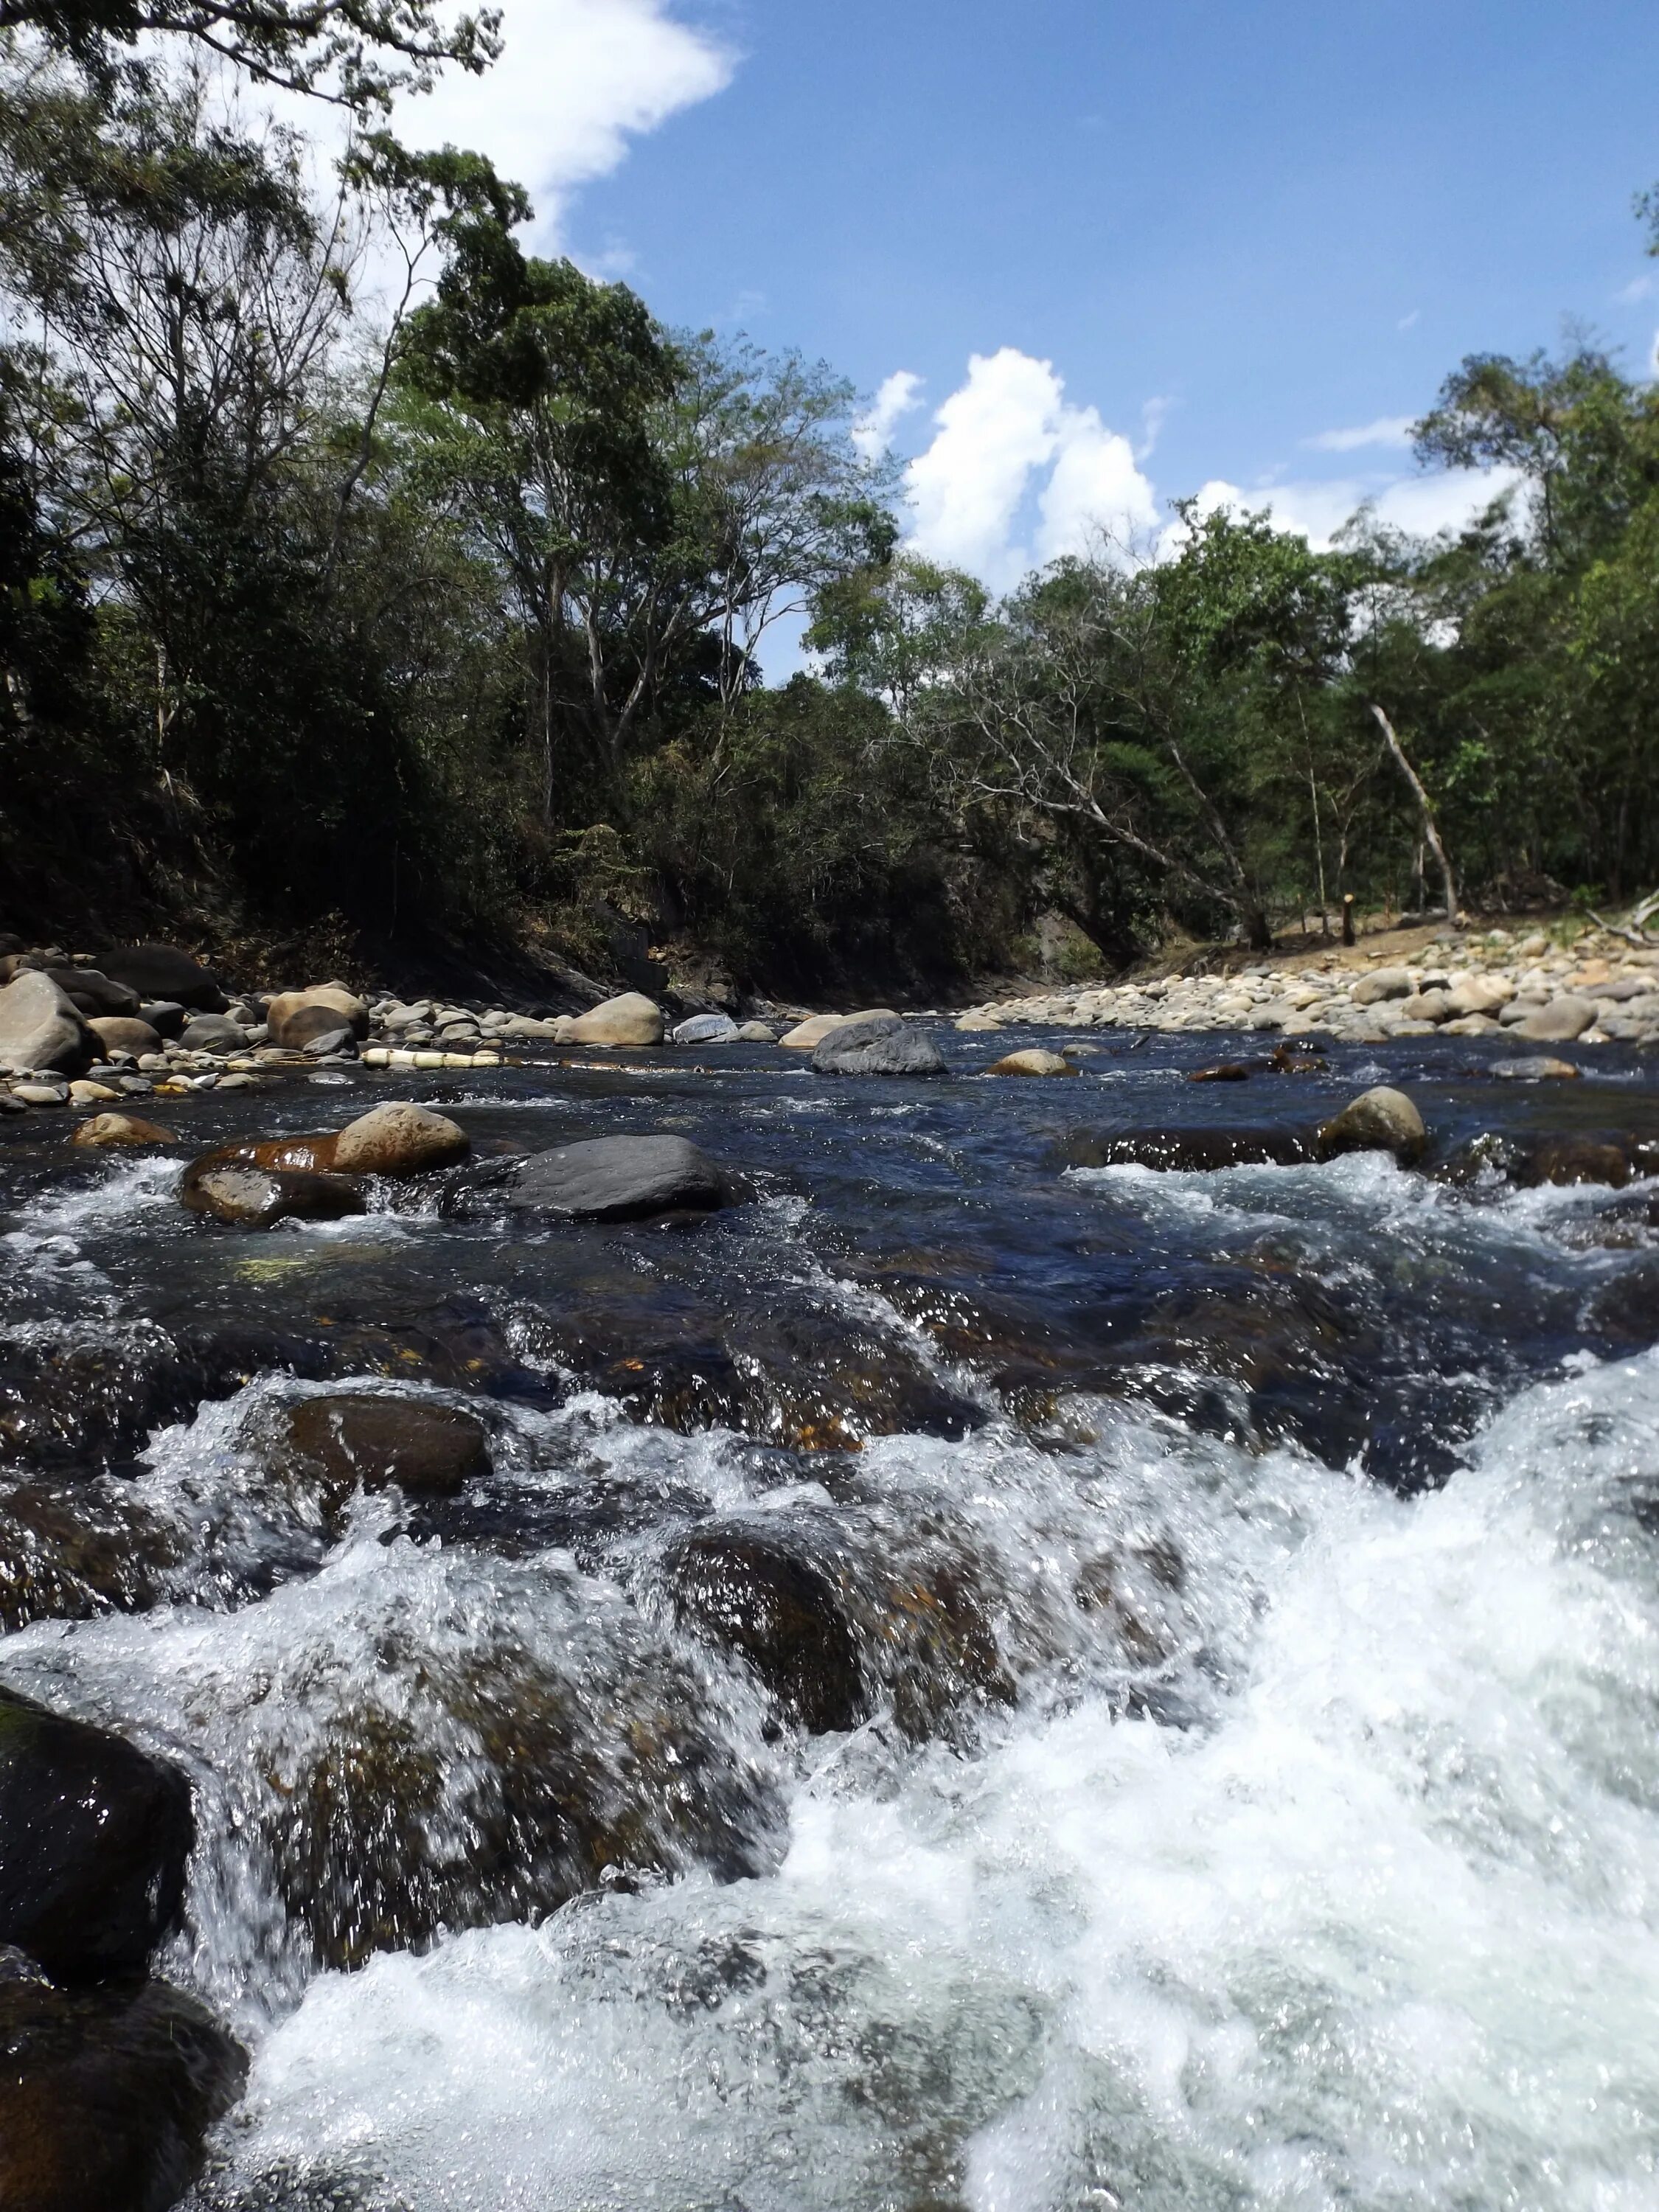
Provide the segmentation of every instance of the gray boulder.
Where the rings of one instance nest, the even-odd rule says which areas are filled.
[[[1513,1033],[1531,1042],[1571,1042],[1594,1025],[1596,1010],[1594,1001],[1587,998],[1569,994],[1554,999],[1514,1025]]]
[[[246,1049],[248,1041],[246,1028],[227,1015],[201,1012],[186,1022],[178,1040],[185,1049],[222,1055]]]
[[[671,1042],[677,1046],[693,1046],[735,1042],[739,1035],[738,1024],[726,1013],[712,1012],[692,1017],[677,1024],[671,1033]]]
[[[49,1069],[76,1076],[97,1056],[100,1048],[76,1007],[50,976],[39,970],[22,970],[0,990],[0,1074],[15,1074]]]
[[[139,996],[127,986],[118,983],[94,969],[70,968],[51,968],[46,970],[85,1016],[132,1017],[139,1012]]]
[[[580,1220],[623,1221],[679,1210],[711,1211],[726,1204],[729,1193],[719,1166],[696,1146],[678,1135],[620,1136],[580,1141],[532,1156],[520,1170],[509,1201],[522,1210]]]
[[[830,1032],[814,1049],[811,1066],[817,1073],[854,1076],[884,1075],[933,1075],[946,1073],[946,1064],[933,1038],[916,1030],[907,1030],[897,1017],[878,1016],[868,1021],[846,1024]]]
[[[1413,980],[1408,971],[1401,968],[1376,969],[1359,978],[1352,987],[1351,996],[1354,1003],[1364,1006],[1395,999],[1405,999],[1413,993]]]

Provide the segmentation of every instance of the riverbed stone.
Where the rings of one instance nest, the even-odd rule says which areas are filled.
[[[1530,1055],[1512,1058],[1494,1063],[1490,1072],[1496,1079],[1532,1082],[1533,1081],[1579,1079],[1582,1072],[1575,1064],[1548,1055]]]
[[[1061,1054],[1034,1048],[1017,1051],[1004,1056],[991,1066],[986,1073],[994,1076],[1029,1077],[1052,1077],[1075,1076],[1079,1070]]]
[[[605,1001],[568,1022],[562,1041],[571,1043],[613,1048],[656,1046],[663,1042],[665,1031],[664,1016],[656,1003],[640,992],[629,992]]]
[[[345,1030],[359,1040],[368,1034],[369,1015],[368,1006],[361,998],[337,984],[325,984],[281,994],[271,999],[265,1012],[270,1042],[288,1050],[302,1050],[314,1040]]]
[[[1419,1109],[1406,1094],[1390,1086],[1380,1085],[1359,1095],[1322,1127],[1318,1133],[1320,1149],[1328,1157],[1354,1150],[1387,1150],[1404,1164],[1419,1158],[1426,1142],[1426,1132]]]
[[[878,1023],[897,1027],[902,1018],[892,1009],[877,1008],[842,1014],[829,1012],[811,1016],[786,1031],[777,1041],[786,1049],[811,1052],[830,1034],[846,1026]]]
[[[743,1042],[769,1043],[776,1042],[776,1033],[770,1024],[762,1020],[755,1019],[744,1023],[738,1028],[737,1040]]]
[[[700,1046],[735,1042],[741,1036],[738,1026],[729,1015],[720,1012],[709,1012],[691,1017],[676,1025],[671,1033],[671,1040],[676,1046]]]
[[[95,968],[69,966],[49,967],[46,971],[70,999],[84,1018],[137,1016],[139,1007],[139,995],[128,986],[117,981]]]
[[[11,2212],[164,2212],[184,2195],[199,2166],[204,2136],[240,2094],[248,2070],[246,2052],[196,1999],[161,1982],[94,1990],[57,1990],[14,1954],[0,1967],[0,2202]]]
[[[1103,1132],[1074,1131],[1051,1151],[1048,1164],[1061,1170],[1133,1165],[1163,1172],[1208,1172],[1242,1165],[1300,1164],[1314,1158],[1314,1148],[1305,1133],[1291,1128],[1268,1127],[1146,1128]]]
[[[814,1049],[811,1064],[815,1073],[841,1076],[933,1076],[947,1073],[946,1063],[933,1037],[890,1017],[843,1024],[829,1032]]]
[[[1571,994],[1554,998],[1514,1024],[1514,1033],[1527,1040],[1540,1042],[1572,1042],[1591,1028],[1595,1019],[1595,1001]]]
[[[718,1164],[689,1139],[675,1135],[623,1135],[579,1141],[532,1156],[519,1170],[508,1201],[522,1210],[579,1220],[627,1221],[672,1212],[716,1210],[728,1202],[727,1186]]]
[[[97,1056],[97,1042],[82,1015],[59,986],[40,969],[22,970],[0,989],[0,1074],[21,1074],[50,1071],[76,1075]]]
[[[161,1051],[162,1042],[160,1033],[147,1022],[138,1018],[94,1017],[87,1024],[105,1054],[125,1053],[135,1056]]]
[[[191,1018],[185,1024],[178,1042],[185,1051],[206,1053],[218,1057],[244,1051],[248,1044],[247,1030],[228,1014],[200,1013]]]
[[[0,1942],[16,1945],[58,1980],[143,1973],[151,1951],[180,1922],[185,1866],[195,1833],[190,1789],[184,1774],[107,1730],[60,1715],[9,1689],[0,1688]]]
[[[451,1119],[416,1103],[398,1102],[376,1107],[348,1124],[334,1140],[330,1164],[337,1173],[406,1176],[450,1166],[468,1156],[471,1147],[467,1133]]]
[[[1358,1006],[1370,1006],[1382,1001],[1407,998],[1413,991],[1413,979],[1408,970],[1398,967],[1375,969],[1358,979],[1351,988],[1350,997]]]

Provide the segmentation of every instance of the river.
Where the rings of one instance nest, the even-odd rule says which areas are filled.
[[[382,1187],[366,1217],[246,1235],[200,1222],[176,1204],[178,1159],[74,1153],[46,1116],[0,1126],[0,1376],[13,1547],[0,1680],[122,1731],[189,1772],[198,1810],[185,1924],[158,1966],[233,2026],[253,2059],[246,2098],[215,2132],[194,2212],[876,2212],[1651,2210],[1659,2189],[1659,1240],[1653,1185],[1516,1188],[1491,1172],[1439,1173],[1484,1131],[1659,1137],[1654,1065],[1604,1048],[1582,1083],[1495,1082],[1485,1040],[1337,1051],[1323,1071],[1195,1085],[1191,1070],[1256,1040],[1113,1037],[1068,1081],[976,1079],[1011,1035],[945,1038],[950,1079],[835,1082],[760,1046],[404,1082],[331,1073],[265,1095],[156,1103],[191,1145],[338,1125],[374,1097],[418,1096],[462,1122],[483,1162],[623,1130],[691,1135],[740,1179],[739,1202],[706,1220],[527,1227],[470,1182]],[[491,1469],[447,1499],[361,1493],[332,1515],[285,1476],[270,1443],[282,1410],[346,1378],[482,1414]],[[833,1598],[824,1711],[781,1702],[684,1597],[688,1541],[713,1528],[799,1561],[809,1599]],[[1425,1170],[1377,1154],[1188,1172],[1086,1165],[1089,1132],[1311,1126],[1370,1082],[1408,1089],[1431,1133]]]

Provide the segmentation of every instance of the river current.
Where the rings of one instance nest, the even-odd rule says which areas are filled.
[[[981,1078],[1007,1034],[945,1039],[950,1079],[834,1081],[763,1047],[409,1081],[329,1074],[259,1097],[156,1103],[190,1144],[329,1127],[389,1095],[441,1103],[488,1163],[586,1135],[663,1129],[693,1136],[741,1180],[737,1205],[699,1223],[527,1229],[473,1187],[385,1187],[367,1217],[247,1235],[199,1222],[176,1204],[179,1159],[76,1154],[47,1116],[0,1126],[0,1506],[10,1517],[0,1680],[121,1729],[188,1771],[198,1808],[186,1924],[159,1965],[232,2025],[253,2057],[246,2097],[216,2130],[192,2212],[911,2212],[1649,2211],[1659,2200],[1659,1231],[1653,1185],[1514,1188],[1466,1150],[1486,1131],[1659,1137],[1654,1066],[1604,1048],[1582,1083],[1496,1082],[1485,1041],[1333,1051],[1328,1070],[1195,1085],[1188,1072],[1258,1040],[1112,1037],[1064,1082]],[[854,1726],[803,1728],[674,1596],[675,1548],[710,1526],[794,1547],[842,1595],[866,1695]],[[267,1443],[282,1407],[349,1379],[483,1413],[492,1471],[446,1502],[360,1494],[331,1519],[281,1477]],[[1184,1172],[1086,1165],[1091,1136],[1132,1128],[1310,1127],[1371,1082],[1408,1088],[1432,1138],[1422,1170],[1381,1156]]]

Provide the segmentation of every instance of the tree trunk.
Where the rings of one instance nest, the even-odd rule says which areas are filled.
[[[1455,922],[1458,908],[1457,893],[1452,867],[1437,824],[1427,792],[1408,760],[1389,720],[1381,707],[1373,702],[1370,710],[1395,761],[1410,786],[1419,805],[1425,839],[1434,854],[1442,876],[1446,916],[1449,922]]]

